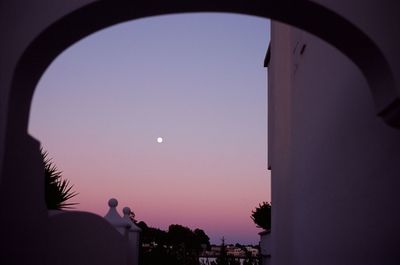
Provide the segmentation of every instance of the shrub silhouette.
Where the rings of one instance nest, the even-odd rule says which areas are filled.
[[[265,230],[270,230],[271,228],[271,204],[268,202],[264,202],[261,204],[260,202],[259,207],[258,207],[253,211],[251,217],[255,224],[259,227],[264,229]]]

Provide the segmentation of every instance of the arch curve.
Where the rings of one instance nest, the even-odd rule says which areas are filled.
[[[7,133],[11,130],[12,134],[21,129],[26,133],[28,124],[29,113],[34,90],[40,78],[46,69],[61,52],[74,43],[87,36],[97,31],[116,24],[130,20],[152,16],[178,13],[197,12],[220,12],[244,14],[273,19],[299,28],[309,32],[326,41],[341,51],[357,65],[367,80],[376,106],[376,112],[391,126],[400,127],[400,101],[397,95],[394,79],[387,61],[381,51],[368,36],[355,26],[342,17],[327,8],[310,1],[236,0],[225,0],[216,2],[212,0],[174,1],[152,0],[142,0],[140,1],[96,1],[78,9],[61,18],[46,29],[30,44],[20,59],[13,77],[9,105]]]

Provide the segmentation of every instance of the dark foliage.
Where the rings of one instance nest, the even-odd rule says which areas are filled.
[[[48,158],[48,152],[41,150],[42,158],[43,156],[45,175],[45,201],[48,209],[59,210],[74,208],[72,207],[78,203],[71,202],[67,202],[72,198],[78,194],[72,190],[73,186],[74,185],[70,185],[69,181],[65,179],[62,179],[62,172],[57,169],[57,168],[50,158]]]
[[[160,229],[149,227],[145,222],[141,221],[136,224],[142,229],[141,237],[142,243],[148,247],[141,247],[141,263],[144,265],[149,265],[160,264],[167,265],[171,264],[176,265],[199,265],[199,255],[202,249],[202,245],[206,247],[210,245],[209,238],[202,229],[195,229],[193,232],[190,228],[176,224],[170,225],[168,231],[164,231]]]
[[[258,205],[260,206],[256,208],[254,212],[253,210],[252,213],[251,217],[255,224],[259,227],[264,229],[265,230],[270,230],[271,228],[271,204],[268,202],[263,202],[263,203]]]
[[[170,244],[174,246],[179,246],[184,245],[186,249],[200,250],[200,242],[198,241],[197,240],[196,236],[190,228],[181,225],[175,224],[169,226],[168,232],[168,236],[170,241]]]
[[[199,243],[202,248],[204,248],[204,247],[209,250],[210,248],[210,239],[205,232],[201,229],[196,228],[193,232],[195,236],[195,240]]]
[[[261,263],[260,260],[260,256],[256,257],[253,256],[251,252],[246,250],[246,255],[244,260],[242,264],[243,265],[259,265]]]
[[[142,229],[141,236],[141,242],[144,244],[152,244],[154,243],[158,245],[170,245],[169,240],[167,232],[160,229],[147,226],[146,222],[140,221],[140,222],[136,224]]]
[[[144,265],[180,265],[177,258],[176,254],[170,249],[162,245],[159,245],[155,246],[149,250],[145,251],[142,248],[140,253],[141,257],[141,264]]]

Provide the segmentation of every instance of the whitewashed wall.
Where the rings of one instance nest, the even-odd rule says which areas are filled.
[[[268,231],[264,231],[260,233],[259,232],[260,238],[260,245],[261,265],[268,265],[273,264],[271,260],[272,242],[271,232],[270,230]]]
[[[347,58],[330,45],[307,33],[291,28],[279,23],[272,23],[271,60],[269,68],[269,76],[270,144],[270,164],[272,168],[272,217],[273,245],[272,260],[274,265],[289,264],[397,264],[400,259],[398,248],[400,241],[400,215],[398,203],[398,188],[400,184],[400,131],[389,127],[375,115],[372,98],[367,89],[368,85],[357,67]]]

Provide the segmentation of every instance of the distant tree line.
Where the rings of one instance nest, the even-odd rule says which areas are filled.
[[[170,225],[167,231],[165,231],[157,228],[149,227],[145,222],[141,221],[136,223],[142,229],[141,236],[141,240],[142,244],[140,252],[140,263],[143,265],[155,265],[159,264],[166,265],[199,265],[199,257],[202,250],[210,248],[210,239],[202,229],[196,228],[194,231],[187,227],[177,224]]]
[[[230,255],[228,253],[224,238],[222,238],[222,243],[221,243],[219,255],[216,257],[215,261],[206,260],[201,262],[200,265],[258,265],[260,264],[260,260],[259,256],[254,258],[253,254],[244,247],[239,244],[236,244],[235,247],[243,249],[246,253],[244,259],[242,256],[241,258]],[[243,259],[243,261],[242,262],[239,260]]]

